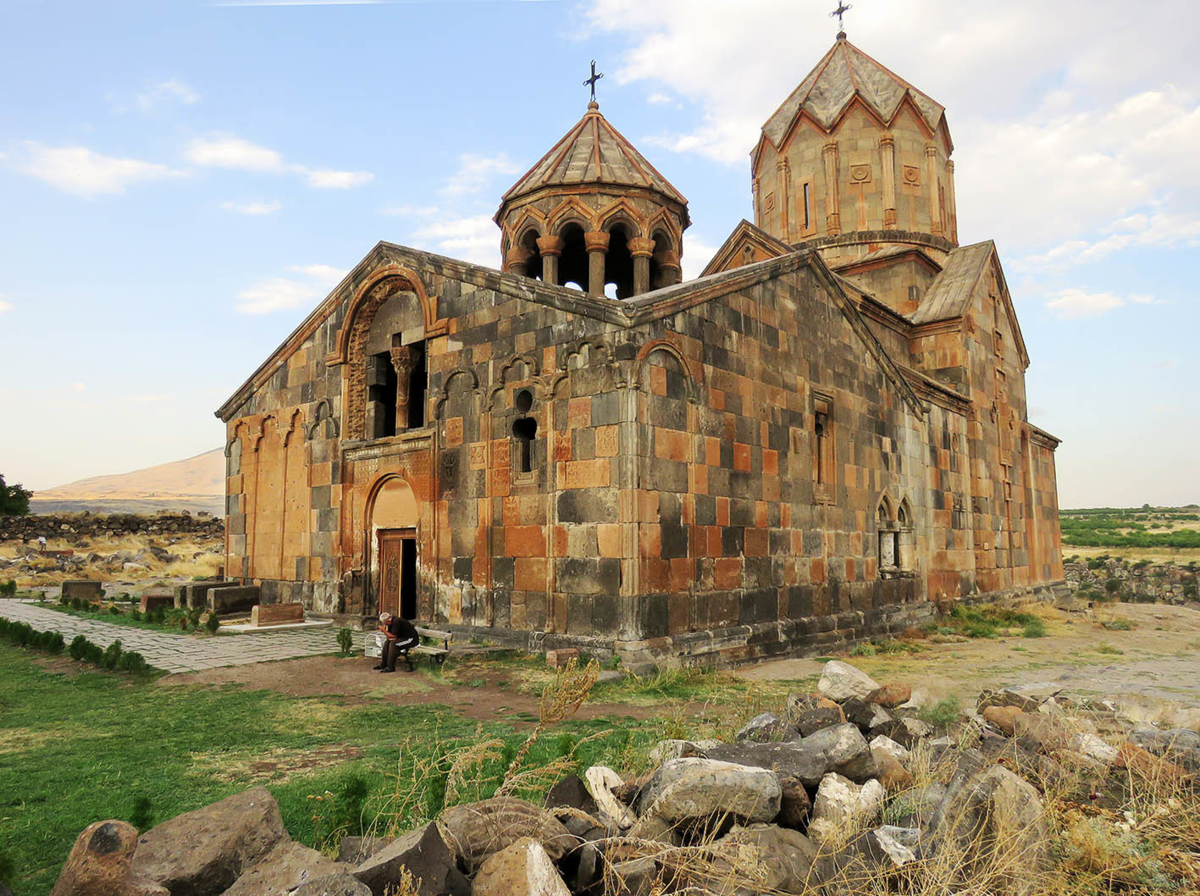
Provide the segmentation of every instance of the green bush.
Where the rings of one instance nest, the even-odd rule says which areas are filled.
[[[87,651],[87,647],[91,644],[84,635],[80,634],[73,639],[68,648],[68,653],[75,661],[81,661],[85,658]]]
[[[101,660],[101,664],[105,669],[112,670],[116,669],[122,654],[122,647],[121,642],[118,638],[103,651]]]
[[[1043,621],[1038,618],[1026,623],[1023,629],[1022,637],[1027,638],[1039,638],[1047,636],[1046,627]]]
[[[0,596],[7,597],[15,597],[17,590],[17,585],[15,581],[10,579],[0,585]]]
[[[129,823],[135,827],[139,832],[144,832],[153,826],[153,817],[152,802],[150,797],[143,795],[136,799],[128,819]],[[125,656],[135,656],[135,653],[130,653]]]
[[[105,652],[101,647],[91,642],[87,642],[82,660],[96,666],[102,666]]]
[[[1087,565],[1088,570],[1096,570],[1102,568],[1105,562],[1098,557],[1088,558]]]
[[[122,615],[122,611],[119,607],[114,604],[109,607],[109,614],[118,616]]]
[[[132,674],[144,674],[149,671],[150,667],[142,655],[135,651],[122,652],[115,667],[122,671]]]
[[[940,727],[947,726],[958,718],[961,708],[959,700],[955,697],[947,697],[930,706],[918,711],[918,715],[929,724]]]
[[[1122,581],[1119,579],[1114,577],[1108,579],[1105,583],[1104,587],[1108,593],[1113,594],[1120,592],[1122,588]]]
[[[144,617],[142,613],[139,609],[133,609],[130,613],[130,619],[134,621],[142,621]]]
[[[210,612],[204,624],[208,632],[215,635],[220,626],[220,621],[218,615],[214,612]],[[339,637],[339,645],[340,643],[340,635]]]

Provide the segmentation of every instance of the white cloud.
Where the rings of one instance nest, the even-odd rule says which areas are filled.
[[[309,265],[290,266],[289,271],[303,275],[303,280],[284,277],[274,277],[261,280],[238,294],[235,309],[238,313],[253,315],[265,314],[314,304],[325,296],[331,288],[343,279],[346,272],[329,265],[313,264]]]
[[[200,166],[262,173],[279,174],[292,173],[304,177],[309,186],[319,189],[345,189],[360,186],[372,180],[375,175],[362,171],[341,171],[330,169],[313,169],[301,164],[287,162],[279,152],[238,137],[230,136],[220,136],[211,138],[193,140],[187,147],[184,154],[189,161]]]
[[[715,254],[719,247],[711,244],[701,238],[685,235],[683,244],[684,250],[681,260],[682,275],[685,280],[697,278]]]
[[[174,101],[186,105],[196,104],[200,99],[200,95],[186,84],[174,79],[160,83],[137,95],[136,100],[138,106],[143,113],[149,113],[155,106],[168,101]]]
[[[105,156],[83,146],[49,147],[33,142],[25,142],[29,161],[20,169],[25,173],[44,181],[64,192],[88,198],[103,194],[121,194],[128,186],[141,182],[182,176],[187,173],[162,164],[133,159]]]
[[[503,153],[490,156],[472,153],[465,153],[459,156],[459,167],[455,174],[450,177],[441,192],[448,196],[459,196],[481,192],[496,176],[519,174],[522,170]]]
[[[187,159],[193,163],[201,166],[269,173],[281,173],[287,170],[282,155],[275,151],[236,137],[222,137],[211,139],[196,139],[189,144],[184,154]]]
[[[647,96],[646,101],[648,104],[653,105],[667,104],[672,102],[672,98],[667,94],[660,91],[656,91]]]
[[[1061,319],[1077,319],[1102,315],[1130,303],[1139,304],[1153,304],[1156,300],[1151,296],[1140,294],[1122,297],[1110,292],[1090,292],[1077,288],[1070,288],[1051,293],[1044,306]]]
[[[70,385],[70,388],[74,391],[81,392],[86,390],[86,385],[81,382],[75,382]]]
[[[496,268],[500,260],[500,232],[489,214],[455,218],[445,218],[419,228],[414,235],[417,247],[440,253],[455,258]]]
[[[1090,239],[1074,239],[1061,243],[1042,253],[1026,256],[1015,265],[1022,269],[1059,268],[1074,264],[1097,261],[1114,252],[1133,246],[1159,246],[1169,248],[1181,246],[1200,246],[1200,216],[1186,211],[1171,213],[1160,211],[1136,213],[1119,219],[1105,228],[1108,235]]]
[[[309,186],[321,189],[347,189],[363,185],[374,179],[373,173],[360,171],[356,172],[321,169],[319,170],[306,170],[305,173]]]
[[[0,314],[2,314],[14,310],[14,306],[9,302],[5,301],[3,297],[0,297]]]
[[[272,214],[282,209],[283,205],[279,201],[239,203],[228,201],[221,204],[222,209],[235,212],[242,215],[259,216],[264,216]]]

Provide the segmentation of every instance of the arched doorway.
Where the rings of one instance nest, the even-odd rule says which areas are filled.
[[[373,550],[371,577],[377,612],[388,612],[406,619],[415,619],[417,615],[418,559],[417,527],[418,523],[418,505],[411,487],[401,478],[394,476],[384,480],[375,492],[368,521],[370,540]]]

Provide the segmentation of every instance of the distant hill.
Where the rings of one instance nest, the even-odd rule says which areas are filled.
[[[193,513],[204,511],[224,517],[224,485],[225,459],[222,449],[218,448],[190,458],[127,473],[92,477],[34,493],[30,503],[31,513],[42,513],[87,511],[105,513],[125,512],[151,513],[163,510],[186,510]]]

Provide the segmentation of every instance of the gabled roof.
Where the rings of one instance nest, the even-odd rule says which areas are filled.
[[[824,128],[830,130],[841,114],[856,96],[886,122],[891,121],[907,96],[912,101],[931,130],[936,132],[944,117],[945,108],[844,39],[839,38],[834,45],[779,108],[763,127],[764,134],[777,148],[800,114],[804,112]]]
[[[703,277],[726,269],[738,246],[750,243],[757,245],[773,257],[789,254],[795,250],[791,246],[745,219],[742,219],[710,260],[699,276]]]
[[[1000,300],[1004,304],[1017,347],[1024,364],[1028,365],[1029,359],[1027,351],[1007,286],[994,242],[990,240],[956,248],[950,252],[944,263],[942,271],[935,277],[919,306],[909,319],[916,325],[960,318],[966,314],[977,286],[990,267],[994,266],[1000,287]]]
[[[513,198],[549,186],[598,183],[643,188],[653,190],[682,205],[688,202],[600,113],[598,103],[589,103],[587,113],[503,196],[502,205]]]

